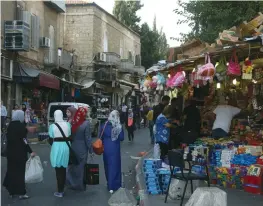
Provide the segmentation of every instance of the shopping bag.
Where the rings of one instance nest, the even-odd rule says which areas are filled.
[[[94,164],[92,159],[89,163],[85,164],[84,171],[84,183],[88,185],[98,185],[99,183],[99,164]]]
[[[26,163],[25,181],[25,183],[38,183],[43,181],[43,170],[44,172],[41,161],[39,156],[34,156],[36,157],[30,157]]]

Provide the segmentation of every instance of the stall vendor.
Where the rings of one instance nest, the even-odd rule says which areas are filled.
[[[214,111],[213,112],[215,116],[215,120],[213,125],[212,136],[213,138],[217,139],[223,137],[227,137],[228,135],[233,117],[240,113],[241,110],[235,106],[237,105],[235,101],[236,100],[229,100],[228,103],[228,105],[218,105]]]

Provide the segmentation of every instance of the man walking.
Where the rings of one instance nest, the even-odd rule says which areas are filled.
[[[4,128],[6,119],[7,117],[7,110],[5,106],[3,105],[3,101],[1,101],[1,132],[3,128]]]

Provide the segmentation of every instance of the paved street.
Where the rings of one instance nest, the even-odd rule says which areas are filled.
[[[41,159],[44,169],[44,182],[37,184],[33,184],[27,185],[28,194],[32,197],[30,199],[21,201],[16,199],[9,199],[7,191],[2,186],[1,196],[2,194],[1,205],[6,206],[10,205],[15,206],[60,206],[66,206],[75,205],[82,206],[86,205],[93,206],[106,206],[110,195],[106,188],[106,184],[103,165],[102,157],[98,156],[94,160],[100,164],[100,180],[101,184],[97,186],[87,186],[87,190],[84,192],[78,192],[67,190],[64,198],[57,198],[52,195],[56,189],[56,182],[54,169],[50,167],[49,159],[50,145],[32,145],[32,149],[37,152]],[[128,143],[127,136],[122,144],[122,171],[126,173],[125,180],[126,188],[131,189],[135,184],[132,179],[132,175],[128,175],[129,170],[133,168],[134,162],[130,159],[130,155],[135,155],[142,151],[148,151],[150,148],[150,140],[148,132],[148,129],[145,129],[136,131],[134,143]],[[1,172],[2,182],[4,177],[6,169],[6,162],[5,158],[2,158]]]

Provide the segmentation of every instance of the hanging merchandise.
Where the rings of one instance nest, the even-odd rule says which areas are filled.
[[[163,91],[164,90],[164,86],[166,82],[164,75],[160,73],[159,73],[156,75],[157,79],[157,85],[156,90],[159,91]]]
[[[157,83],[158,79],[157,76],[153,76],[152,79],[152,81],[150,83],[150,87],[153,89],[157,87]]]
[[[167,81],[166,85],[168,88],[181,87],[182,87],[186,79],[185,77],[185,73],[182,68],[183,67],[179,66],[178,71],[179,72],[174,73],[176,74],[171,75],[169,79]]]
[[[252,78],[252,72],[253,68],[252,61],[249,60],[249,56],[248,58],[246,58],[242,67],[242,73],[243,71],[242,75],[242,79],[246,79],[251,80]]]
[[[200,76],[205,77],[210,77],[210,78],[214,76],[215,74],[215,68],[213,64],[211,62],[209,54],[206,54],[205,57],[205,65],[203,65],[203,66],[199,68],[198,73]]]
[[[222,75],[222,74],[226,72],[227,66],[226,67],[227,64],[225,56],[224,57],[222,56],[219,61],[217,65],[215,66],[216,72],[217,73]]]
[[[241,75],[241,71],[240,66],[238,60],[238,58],[236,54],[236,53],[235,49],[232,54],[231,58],[229,62],[228,68],[227,69],[227,73],[228,75],[239,76]]]

